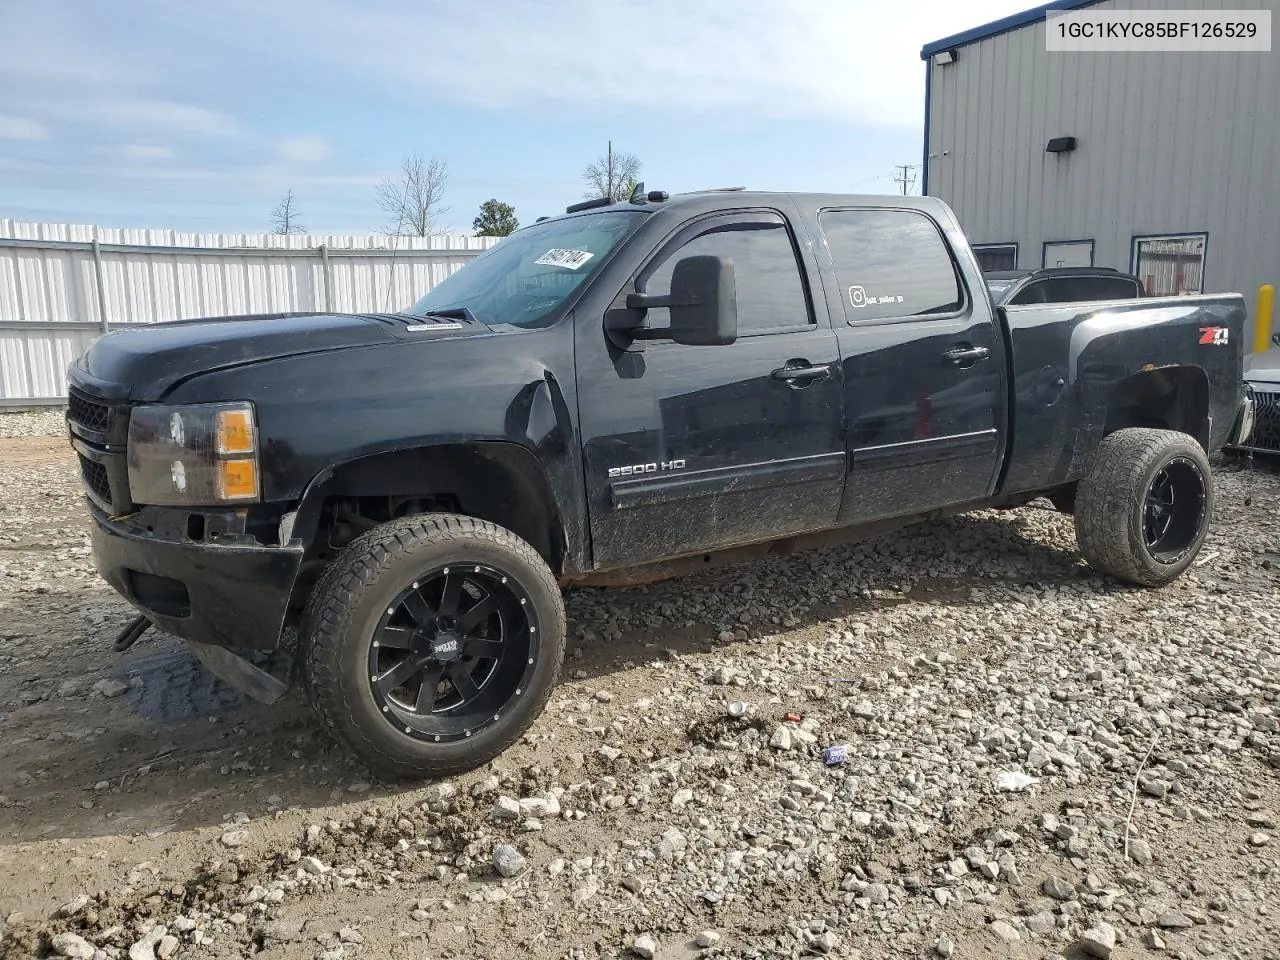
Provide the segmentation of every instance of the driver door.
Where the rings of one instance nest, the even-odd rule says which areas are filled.
[[[659,296],[668,292],[675,262],[690,255],[725,256],[735,265],[738,340],[724,346],[688,346],[665,340],[648,341],[643,352],[620,351],[610,345],[600,317],[578,318],[577,345],[580,418],[594,560],[596,567],[622,567],[833,526],[839,511],[845,472],[843,388],[836,337],[826,323],[815,322],[812,292],[787,221],[772,210],[712,215],[689,224],[655,252],[638,273],[634,289]],[[650,327],[668,326],[667,309],[649,309]]]

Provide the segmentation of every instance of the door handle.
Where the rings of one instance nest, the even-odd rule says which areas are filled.
[[[950,363],[957,366],[970,366],[981,360],[985,359],[991,354],[988,347],[966,345],[957,346],[943,353],[943,358]]]
[[[823,365],[789,365],[773,370],[771,374],[772,379],[783,381],[795,384],[804,384],[829,377],[832,371],[832,364]]]

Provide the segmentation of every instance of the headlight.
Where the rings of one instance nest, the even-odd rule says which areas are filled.
[[[251,502],[260,499],[257,453],[257,435],[253,406],[247,403],[137,406],[131,411],[127,454],[131,500],[142,505],[207,505],[229,502]]]

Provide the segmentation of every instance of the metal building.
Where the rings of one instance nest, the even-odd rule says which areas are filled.
[[[1091,7],[1100,11],[1170,9],[1271,9],[1275,0],[1061,0],[926,45],[920,54],[927,64],[922,192],[946,200],[955,210],[986,269],[1038,268],[1044,266],[1107,266],[1139,274],[1153,294],[1240,292],[1252,303],[1260,284],[1280,284],[1280,52],[1046,52],[1046,12]]]

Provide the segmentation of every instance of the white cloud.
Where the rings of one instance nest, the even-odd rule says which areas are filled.
[[[234,136],[241,132],[240,125],[231,117],[221,112],[187,103],[158,99],[138,99],[122,97],[88,102],[81,105],[79,112],[83,118],[102,124],[133,130],[211,138],[222,138]]]
[[[357,78],[376,81],[387,93],[491,107],[570,108],[592,112],[632,110],[640,123],[647,112],[780,118],[817,117],[917,128],[922,121],[924,65],[918,53],[924,43],[1025,8],[1029,0],[988,0],[959,4],[951,0],[908,0],[890,5],[878,0],[661,0],[544,0],[538,3],[494,3],[483,6],[410,3],[351,6],[346,0],[308,0],[304,17],[298,1],[263,4],[237,0],[267,35],[288,36],[291,48]],[[387,56],[388,37],[394,37],[407,55]]]
[[[31,141],[41,141],[48,140],[50,136],[49,128],[43,123],[29,118],[0,114],[0,140]]]
[[[120,153],[125,159],[147,162],[159,161],[172,158],[176,152],[170,147],[149,143],[139,142],[125,145],[120,149]]]
[[[313,136],[301,136],[282,139],[276,142],[275,147],[276,156],[281,163],[289,165],[306,165],[320,162],[328,158],[332,152],[332,145],[324,138]]]

